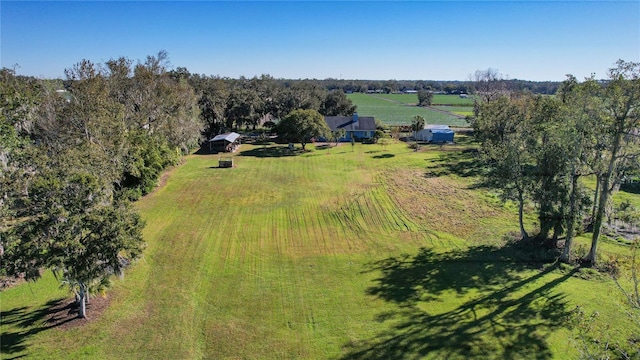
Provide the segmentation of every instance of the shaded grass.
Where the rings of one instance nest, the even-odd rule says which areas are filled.
[[[432,104],[436,105],[440,105],[459,106],[468,107],[473,106],[474,100],[470,97],[466,98],[462,98],[458,95],[434,94],[432,100]],[[409,105],[415,105],[418,103],[418,99],[417,94],[374,94],[370,96],[387,99],[393,101]]]
[[[577,304],[591,310],[598,309],[610,319],[619,314],[616,298],[595,299],[582,291],[587,284],[607,294],[615,288],[609,282],[588,283],[565,272],[552,270],[533,253],[503,242],[504,235],[518,228],[514,210],[488,200],[485,190],[473,186],[477,180],[473,153],[464,150],[415,152],[402,143],[393,143],[383,149],[380,145],[339,146],[328,150],[318,150],[310,143],[309,151],[292,156],[278,156],[279,148],[242,145],[231,169],[212,169],[217,163],[218,155],[193,155],[171,172],[165,186],[136,203],[148,224],[143,235],[149,244],[144,257],[109,294],[112,307],[82,329],[34,331],[20,340],[12,335],[38,326],[37,322],[21,329],[16,321],[1,322],[2,334],[10,339],[11,355],[33,358],[137,358],[141,359],[210,358],[276,359],[466,357],[575,357],[564,316]],[[50,300],[61,297],[54,283],[46,280],[32,285],[43,289],[26,298],[27,287],[21,286],[2,292],[1,310],[10,319],[29,317]]]
[[[434,358],[553,358],[548,339],[553,332],[564,327],[562,320],[571,316],[566,294],[557,292],[556,286],[570,279],[573,273],[557,274],[552,267],[540,268],[540,264],[530,263],[526,258],[514,259],[520,251],[511,249],[522,245],[512,244],[505,247],[480,246],[442,253],[423,248],[414,256],[392,257],[373,263],[370,271],[382,274],[367,291],[371,294],[399,306],[396,312],[379,314],[379,321],[393,323],[392,328],[363,341],[347,345],[345,359]]]

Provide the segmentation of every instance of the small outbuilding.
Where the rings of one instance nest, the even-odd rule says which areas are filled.
[[[240,134],[233,132],[230,133],[220,134],[209,140],[209,150],[212,152],[235,152],[240,145]]]
[[[424,129],[417,132],[416,136],[416,140],[421,141],[436,143],[446,143],[454,141],[454,131],[450,129],[448,125],[427,125]]]

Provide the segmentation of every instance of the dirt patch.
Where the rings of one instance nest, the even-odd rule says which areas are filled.
[[[73,297],[60,302],[50,307],[47,311],[47,316],[45,319],[46,324],[50,327],[54,327],[65,330],[79,327],[87,324],[100,318],[109,305],[110,301],[108,297],[98,296],[91,299],[89,304],[87,304],[86,310],[88,318],[80,318],[78,315],[78,308]]]
[[[150,196],[156,193],[157,191],[165,186],[168,180],[168,179],[178,166],[172,166],[167,169],[163,172],[158,180],[158,184],[157,185],[152,191],[147,194],[142,197],[146,197]]]
[[[24,283],[25,282],[27,281],[22,277],[0,277],[0,291],[5,290]]]

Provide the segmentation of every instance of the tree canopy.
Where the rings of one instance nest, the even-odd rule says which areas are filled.
[[[351,116],[355,112],[357,108],[345,94],[342,90],[335,90],[328,92],[319,109],[320,114],[327,116]]]
[[[125,265],[139,257],[144,246],[141,234],[143,222],[129,202],[150,191],[154,186],[162,170],[199,144],[202,128],[196,94],[183,77],[170,74],[167,69],[168,58],[165,51],[135,64],[124,57],[97,65],[85,59],[67,69],[63,90],[51,82],[18,76],[8,68],[0,71],[0,185],[0,257],[2,264],[1,275],[20,276],[30,280],[39,279],[42,269],[49,268],[76,293],[81,316],[86,316],[83,305],[96,286],[103,286],[112,275],[122,272]]]
[[[476,135],[482,144],[482,153],[488,167],[487,179],[502,191],[503,199],[518,201],[520,210],[520,227],[523,238],[528,238],[522,219],[525,201],[534,201],[540,228],[537,237],[553,247],[557,246],[559,236],[566,233],[562,261],[569,261],[573,237],[579,224],[589,221],[593,229],[591,248],[584,261],[592,265],[596,264],[599,238],[608,212],[611,197],[627,173],[637,171],[640,152],[637,133],[640,126],[640,63],[620,61],[609,72],[609,79],[604,82],[589,78],[580,83],[571,75],[562,84],[556,97],[509,92],[496,71],[478,72],[476,119],[473,124]],[[596,190],[590,197],[578,179],[584,175],[596,175]],[[586,210],[590,202],[594,205],[592,215]]]
[[[329,138],[331,132],[322,115],[315,110],[308,109],[308,110],[299,109],[291,112],[277,124],[275,131],[278,135],[290,142],[300,142],[304,151],[306,148],[306,144],[311,141],[314,137],[320,137]]]

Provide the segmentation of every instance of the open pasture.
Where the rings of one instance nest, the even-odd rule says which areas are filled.
[[[474,101],[472,97],[462,98],[458,95],[442,94],[433,94],[432,104],[435,106],[439,105],[454,106],[473,106]],[[408,105],[415,105],[418,103],[418,99],[417,94],[371,94],[371,96],[387,99],[393,101],[402,103]]]
[[[462,116],[471,116],[475,113],[473,112],[474,108],[470,106],[465,106],[445,105],[436,105],[438,106],[434,106],[434,108],[445,111]]]
[[[473,106],[474,101],[472,97],[463,98],[458,95],[440,94],[434,94],[432,101],[433,106],[439,105],[462,106]]]
[[[453,126],[468,126],[468,123],[463,119],[445,111],[438,111],[430,108],[418,107],[414,105],[417,103],[417,96],[413,94],[367,94],[356,93],[347,95],[357,107],[358,113],[362,116],[373,116],[377,119],[388,125],[409,125],[416,115],[424,116],[427,124],[441,124]],[[403,101],[411,101],[410,97],[416,98],[411,104]]]
[[[109,307],[92,319],[80,327],[51,326],[51,308],[67,296],[50,275],[37,283],[18,286],[2,292],[2,358],[65,359],[303,359],[500,358],[576,358],[578,354],[567,319],[578,305],[589,314],[595,311],[618,332],[628,334],[631,327],[619,305],[623,300],[614,284],[605,278],[585,281],[575,269],[558,269],[520,246],[503,241],[506,234],[518,229],[515,207],[501,204],[489,190],[477,186],[479,168],[471,153],[459,147],[423,146],[419,153],[408,149],[405,143],[394,143],[384,148],[380,145],[347,144],[306,152],[289,152],[281,145],[253,146],[244,144],[234,156],[235,168],[217,169],[218,155],[192,155],[169,173],[165,184],[137,203],[147,223],[144,235],[148,245],[144,258],[128,270],[123,282],[116,279],[114,288],[106,294]],[[604,252],[627,248],[604,242]]]

